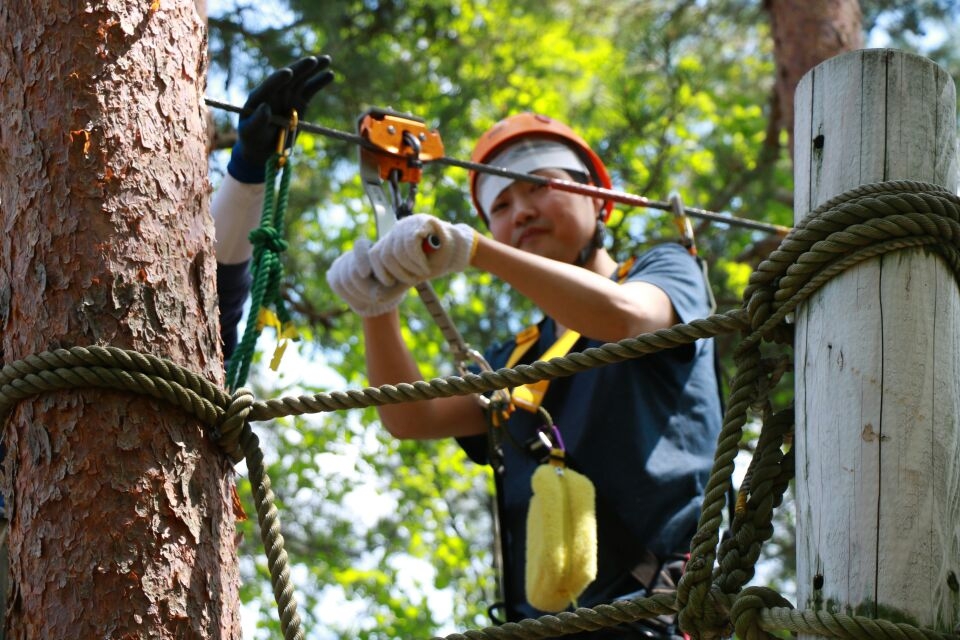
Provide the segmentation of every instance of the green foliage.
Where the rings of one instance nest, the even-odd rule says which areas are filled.
[[[675,191],[689,205],[784,225],[792,222],[792,174],[783,136],[767,127],[774,70],[766,17],[758,3],[739,0],[634,1],[428,0],[282,0],[248,5],[210,1],[211,93],[244,92],[273,69],[309,53],[330,53],[338,80],[316,98],[304,120],[352,132],[359,114],[376,105],[418,114],[441,133],[447,156],[468,160],[474,139],[497,119],[520,110],[538,110],[567,121],[590,141],[609,165],[616,187],[662,201]],[[410,638],[489,624],[484,609],[496,599],[491,556],[489,471],[469,463],[454,442],[396,442],[384,433],[372,408],[259,425],[279,506],[302,614],[314,637]],[[335,139],[299,134],[289,206],[285,295],[303,339],[298,347],[302,360],[287,355],[278,378],[256,365],[249,379],[265,381],[257,394],[266,397],[366,385],[360,323],[331,292],[323,276],[332,261],[361,236],[373,236],[374,226],[358,180],[357,149]],[[506,338],[538,317],[536,311],[489,275],[469,273],[433,283],[469,344],[481,347]],[[710,265],[711,283],[722,311],[738,305],[749,273],[774,245],[764,234],[716,224],[697,223],[699,252]],[[466,171],[427,165],[416,207],[452,221],[477,224],[466,196]],[[671,217],[657,210],[617,209],[612,219],[612,250],[621,258],[677,236]],[[406,336],[426,378],[455,373],[444,340],[413,292],[401,308],[410,328]],[[259,624],[276,635],[278,627],[269,586],[264,589],[265,559],[253,523],[243,528],[244,600],[260,610]],[[869,25],[882,15],[903,15],[896,39],[920,24],[912,19],[911,4],[864,3]],[[943,45],[938,59],[958,67],[956,50]],[[920,3],[929,17],[955,2]],[[261,349],[273,351],[269,330],[261,339]],[[451,607],[449,613],[434,611],[440,599]],[[720,346],[728,353],[733,339],[723,339]],[[410,562],[431,571],[409,571]],[[789,537],[776,543],[789,550]]]

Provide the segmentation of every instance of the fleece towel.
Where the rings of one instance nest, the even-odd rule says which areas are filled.
[[[541,611],[558,612],[573,604],[586,587],[597,577],[597,542],[594,487],[591,481],[581,474],[565,467],[545,463],[534,472],[532,479],[533,495],[528,513],[525,580],[527,601]]]

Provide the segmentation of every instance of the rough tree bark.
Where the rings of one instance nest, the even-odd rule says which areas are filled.
[[[194,0],[154,2],[38,0],[0,3],[0,323],[2,358],[8,363],[48,349],[78,345],[112,345],[166,357],[222,384],[223,376],[219,346],[202,100],[205,83],[205,31]],[[6,625],[7,638],[232,638],[240,634],[232,468],[194,420],[175,408],[128,393],[80,390],[46,394],[20,403],[2,427],[7,450],[3,488],[10,517],[11,590]]]
[[[863,47],[862,16],[858,0],[764,0],[763,5],[769,16],[774,47],[775,81],[769,105],[769,119],[760,162],[773,163],[780,154],[782,133],[787,132],[790,157],[794,157],[794,97],[797,85],[804,74],[821,62],[842,53]],[[781,240],[777,237],[767,237],[752,243],[748,249],[737,256],[737,260],[756,266],[778,246]]]
[[[789,136],[789,147],[792,158],[794,121],[794,94],[801,77],[819,63],[838,54],[863,47],[862,18],[859,0],[764,0],[764,6],[769,15],[774,46],[774,55],[776,66],[774,117],[778,130],[787,132]]]

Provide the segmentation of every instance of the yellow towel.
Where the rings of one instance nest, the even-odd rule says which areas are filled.
[[[589,479],[579,473],[555,464],[543,464],[534,472],[532,479],[533,495],[528,512],[526,558],[526,593],[528,602],[541,611],[554,612],[566,609],[597,576],[597,542],[594,487]]]

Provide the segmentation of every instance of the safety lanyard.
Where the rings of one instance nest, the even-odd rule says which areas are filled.
[[[545,379],[514,388],[511,395],[512,405],[533,413],[537,412],[549,387],[550,380]],[[516,345],[506,363],[507,369],[516,365],[537,341],[539,337],[539,329],[538,325],[531,325],[516,335]],[[582,334],[567,328],[539,359],[545,361],[564,356],[569,353]],[[623,283],[627,277],[635,261],[633,256],[618,266],[616,277],[618,283]]]

